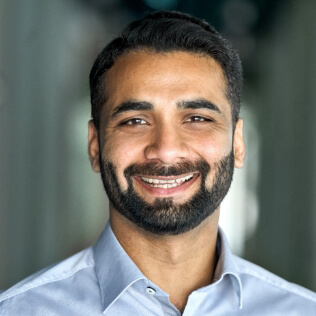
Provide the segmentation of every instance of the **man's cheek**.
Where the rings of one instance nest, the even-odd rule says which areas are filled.
[[[215,180],[215,176],[213,168],[212,167],[212,171],[209,171],[205,178],[205,186],[207,190],[209,190],[213,187]]]
[[[128,190],[129,182],[133,180],[132,179],[128,177],[124,176],[123,172],[121,172],[117,171],[117,177],[119,185],[121,189],[124,193]]]

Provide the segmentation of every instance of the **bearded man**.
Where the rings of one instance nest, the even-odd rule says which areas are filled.
[[[224,233],[218,227],[220,205],[231,184],[234,168],[242,168],[245,152],[242,130],[243,123],[239,115],[242,74],[240,59],[236,51],[206,22],[179,12],[155,12],[129,25],[120,36],[108,44],[95,61],[90,76],[92,119],[89,123],[89,155],[93,171],[100,172],[110,203],[110,220],[96,245],[58,264],[31,277],[1,295],[1,315],[156,315],[316,315],[316,295],[301,287],[289,283],[261,268],[231,254]]]

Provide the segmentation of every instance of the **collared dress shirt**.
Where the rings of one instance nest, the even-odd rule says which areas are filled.
[[[145,277],[123,249],[116,238],[109,224],[106,228],[95,245],[57,264],[37,273],[14,286],[0,295],[0,316],[70,316],[74,315],[91,316],[103,315],[114,316],[152,316],[177,316],[182,314],[169,302],[169,296],[156,285]],[[213,283],[190,293],[183,315],[188,316],[201,316],[205,315],[222,316],[242,315],[267,316],[309,316],[316,315],[316,294],[297,285],[292,284],[278,277],[255,265],[233,255],[230,251],[225,235],[220,228],[218,239],[219,260],[215,271]]]

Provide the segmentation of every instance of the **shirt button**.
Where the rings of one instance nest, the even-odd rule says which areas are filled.
[[[147,287],[146,290],[147,293],[151,295],[154,295],[156,292],[153,288],[149,287]]]

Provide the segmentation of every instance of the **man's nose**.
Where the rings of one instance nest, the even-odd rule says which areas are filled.
[[[189,155],[189,150],[187,145],[181,132],[167,124],[160,124],[153,133],[150,143],[145,149],[145,158],[149,160],[159,160],[163,164],[174,164],[180,162],[184,159],[187,159]]]

